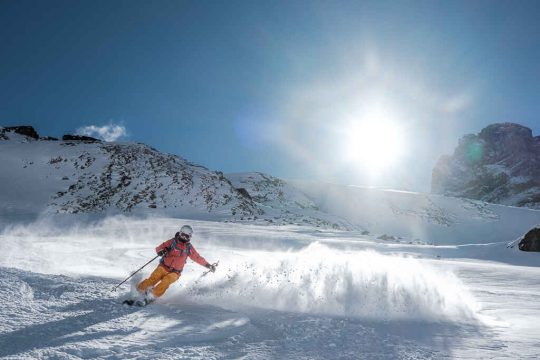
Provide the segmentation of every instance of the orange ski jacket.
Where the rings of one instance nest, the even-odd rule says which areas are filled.
[[[184,267],[188,257],[195,262],[203,266],[207,266],[209,263],[199,254],[191,243],[184,243],[177,240],[175,248],[169,250],[167,254],[161,259],[161,264],[165,266],[169,271],[173,271],[179,273],[181,273]],[[164,249],[168,249],[172,246],[174,239],[171,239],[166,241],[160,245],[156,249],[156,253],[158,253]]]

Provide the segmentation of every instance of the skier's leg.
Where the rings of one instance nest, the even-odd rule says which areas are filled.
[[[180,276],[179,274],[174,272],[170,272],[162,278],[160,282],[153,288],[152,293],[155,297],[160,297],[167,289],[171,284],[178,280]]]
[[[158,266],[152,273],[149,278],[146,279],[139,283],[137,287],[137,290],[142,293],[148,288],[153,286],[157,283],[165,276],[169,273],[168,272],[165,268],[160,265],[158,265]]]

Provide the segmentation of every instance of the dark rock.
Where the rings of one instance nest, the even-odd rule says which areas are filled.
[[[487,153],[486,160],[496,161],[505,159],[508,155],[520,155],[532,149],[533,141],[532,130],[522,125],[510,123],[503,123],[501,124],[493,124],[481,130],[478,137],[487,144],[496,145],[492,147],[492,153]]]
[[[40,140],[49,141],[58,141],[58,138],[53,137],[49,136],[44,136],[46,137],[41,137]]]
[[[540,252],[540,228],[533,228],[521,239],[518,245],[519,250],[523,251],[532,252]]]
[[[236,188],[236,191],[241,195],[246,198],[250,200],[252,200],[252,198],[248,191],[244,188]]]
[[[376,239],[378,239],[386,241],[390,241],[397,240],[394,236],[390,236],[386,234],[384,234],[380,236]]]
[[[469,198],[508,205],[525,206],[540,208],[540,138],[532,136],[532,130],[519,124],[507,123],[489,125],[476,135],[469,134],[460,139],[459,143],[452,156],[442,155],[433,170],[431,187],[433,193]]]
[[[35,139],[39,139],[39,135],[38,134],[32,126],[14,126],[12,127],[6,127],[5,126],[4,131],[9,132],[14,132],[18,134],[24,135],[31,138]]]
[[[81,135],[75,135],[67,134],[62,137],[62,140],[67,141],[76,141],[95,142],[101,142],[101,140],[92,137]]]

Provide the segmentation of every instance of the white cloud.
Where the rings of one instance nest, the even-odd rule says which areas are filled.
[[[128,135],[125,127],[121,125],[117,125],[110,123],[112,124],[101,126],[91,125],[82,127],[77,130],[77,134],[81,135],[97,137],[105,141],[110,142],[118,140],[119,138]]]

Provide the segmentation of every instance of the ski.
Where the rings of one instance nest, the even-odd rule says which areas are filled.
[[[129,300],[125,300],[121,303],[124,305],[133,306],[144,307],[154,302],[147,299],[142,300],[138,300],[128,299]]]

